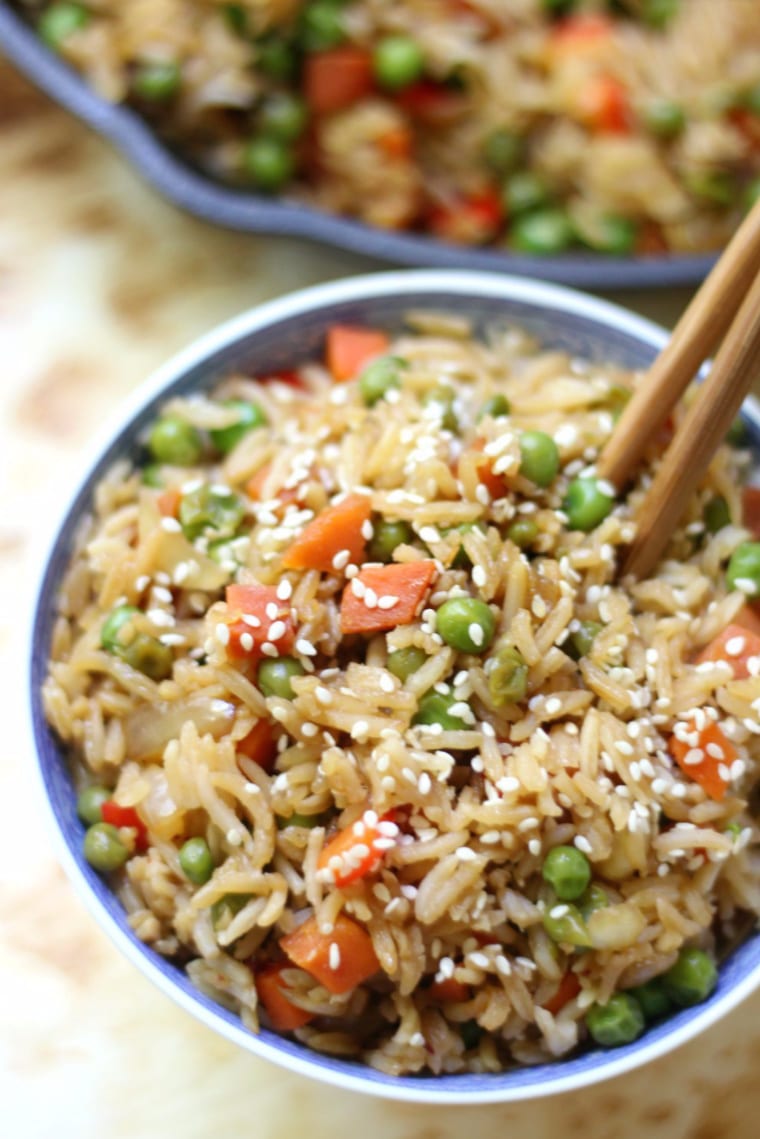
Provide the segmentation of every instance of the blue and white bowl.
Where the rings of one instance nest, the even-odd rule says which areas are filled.
[[[707,1029],[760,985],[760,934],[752,935],[722,963],[718,987],[707,1001],[650,1028],[637,1042],[613,1050],[591,1049],[569,1059],[495,1074],[468,1074],[431,1077],[391,1077],[352,1061],[323,1056],[265,1029],[257,1036],[245,1029],[236,1016],[197,991],[180,968],[140,941],[130,928],[120,904],[103,879],[87,864],[82,853],[83,827],[76,814],[76,798],[63,749],[44,718],[41,696],[54,619],[56,595],[69,558],[78,521],[90,508],[95,487],[118,457],[137,456],[139,438],[167,398],[207,389],[231,370],[246,369],[260,374],[273,373],[320,354],[328,324],[353,323],[397,329],[408,309],[448,310],[471,318],[477,327],[506,319],[529,330],[545,345],[633,369],[647,367],[667,340],[665,329],[609,303],[558,286],[488,273],[431,270],[394,272],[354,278],[310,288],[255,308],[210,332],[163,367],[119,411],[84,470],[50,548],[36,596],[31,632],[30,713],[39,772],[62,862],[98,922],[133,963],[160,988],[207,1025],[247,1050],[293,1071],[350,1090],[430,1104],[477,1104],[523,1100],[574,1089],[622,1074],[665,1053]],[[750,397],[742,413],[755,442],[760,443],[760,406]]]

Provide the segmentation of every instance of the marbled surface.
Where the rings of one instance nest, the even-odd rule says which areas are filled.
[[[287,1074],[238,1050],[193,1020],[143,979],[102,934],[59,869],[35,783],[23,694],[26,616],[44,542],[91,435],[129,390],[168,355],[219,320],[267,297],[311,282],[378,267],[359,258],[275,237],[240,237],[189,219],[156,197],[108,147],[32,90],[0,61],[0,658],[5,729],[0,766],[0,1135],[7,1139],[204,1139],[208,1136],[254,1136],[258,1139],[327,1139],[360,1128],[365,1139],[460,1139],[463,1127],[480,1139],[743,1139],[756,1135],[760,1110],[760,993],[695,1043],[631,1076],[541,1103],[457,1110],[366,1101]],[[675,320],[688,294],[623,296],[622,300],[666,323]]]

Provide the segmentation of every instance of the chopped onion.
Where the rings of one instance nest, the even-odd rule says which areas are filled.
[[[637,907],[630,903],[621,903],[596,910],[587,919],[587,929],[594,949],[607,950],[614,950],[626,948],[634,944],[642,932],[646,924],[645,918]]]
[[[126,718],[124,727],[127,753],[131,758],[142,762],[161,758],[166,746],[171,740],[179,737],[183,725],[190,720],[201,735],[209,734],[218,739],[229,731],[235,714],[235,706],[227,701],[197,694],[192,697],[174,702],[163,701],[153,704],[142,704]]]

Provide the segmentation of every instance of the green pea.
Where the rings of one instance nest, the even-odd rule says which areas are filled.
[[[528,171],[519,171],[511,176],[504,187],[502,195],[507,214],[511,217],[548,205],[551,196],[547,182],[543,177],[536,173]]]
[[[729,561],[726,573],[726,579],[729,589],[741,589],[748,597],[755,598],[760,597],[760,541],[747,541],[738,546],[733,553]]]
[[[655,28],[662,29],[676,16],[681,0],[642,0],[641,7],[641,17],[644,22]]]
[[[225,22],[230,31],[241,37],[245,36],[248,29],[248,20],[246,11],[242,5],[235,3],[228,3],[222,9],[222,14]]]
[[[407,366],[407,362],[399,357],[391,356],[384,356],[371,361],[363,370],[359,378],[358,384],[361,397],[366,406],[371,407],[381,400],[385,398],[390,390],[399,388],[401,384],[401,370]]]
[[[472,564],[469,556],[463,545],[460,545],[451,563],[452,568],[463,569],[470,568]],[[469,522],[465,522],[453,527],[446,528],[440,532],[445,535],[455,531],[461,534],[465,534],[476,530],[482,533],[482,528],[475,523]]]
[[[541,0],[541,6],[544,12],[553,17],[558,17],[570,14],[574,9],[576,5],[575,0]]]
[[[755,115],[760,115],[760,83],[757,83],[742,94],[741,101],[741,106],[748,110]]]
[[[573,243],[575,236],[574,228],[567,214],[560,209],[546,209],[532,211],[516,217],[511,227],[511,241],[514,248],[519,251],[539,255],[550,255],[563,252]]]
[[[749,212],[760,198],[760,175],[750,181],[745,187],[743,195],[743,202],[744,208]]]
[[[119,869],[126,861],[129,856],[129,852],[121,840],[117,828],[109,823],[97,822],[88,828],[84,836],[83,849],[84,856],[93,868],[102,873],[108,873]]]
[[[741,823],[734,821],[730,821],[724,829],[724,833],[728,834],[734,839],[738,838],[744,829]]]
[[[394,91],[400,90],[414,83],[421,77],[424,67],[424,56],[422,50],[415,40],[405,34],[395,34],[382,37],[374,47],[372,58],[374,75],[380,85]]]
[[[603,630],[603,625],[593,620],[579,622],[579,627],[572,632],[565,643],[567,653],[576,660],[588,655],[596,637]]]
[[[116,653],[135,670],[140,672],[157,682],[161,681],[171,675],[174,659],[172,649],[153,636],[142,633],[138,633]]]
[[[477,1047],[482,1039],[484,1032],[483,1028],[473,1019],[460,1023],[459,1031],[464,1047],[468,1051]]]
[[[424,407],[435,409],[440,419],[442,428],[456,434],[459,427],[459,421],[455,409],[455,392],[449,387],[441,385],[425,393],[422,402]]]
[[[456,597],[445,601],[436,612],[436,630],[445,643],[461,652],[475,654],[485,653],[490,647],[495,632],[496,620],[490,607],[481,599],[466,597]]]
[[[227,893],[213,903],[210,909],[212,924],[215,930],[224,930],[229,926],[233,919],[245,906],[251,900],[252,894]]]
[[[693,194],[716,206],[731,206],[736,199],[737,191],[735,180],[731,172],[723,170],[696,170],[688,173],[684,179],[687,189]]]
[[[342,3],[338,0],[314,0],[302,10],[300,18],[299,36],[301,45],[308,52],[323,51],[338,45],[345,39],[345,33],[342,10]]]
[[[562,944],[583,949],[591,947],[591,941],[583,917],[576,906],[568,903],[560,903],[549,904],[543,914],[543,927],[548,936],[557,944]]]
[[[293,678],[304,675],[305,670],[297,659],[290,657],[280,657],[278,658],[266,658],[259,664],[257,674],[257,686],[264,696],[276,696],[290,701],[296,696],[291,683]]]
[[[417,712],[413,718],[412,723],[420,725],[439,725],[445,731],[457,731],[470,729],[471,725],[450,710],[458,702],[452,693],[444,694],[431,689],[419,699]]]
[[[133,89],[140,97],[148,101],[159,102],[170,99],[179,92],[181,81],[181,73],[179,65],[176,61],[155,61],[144,61],[137,69],[132,80]]]
[[[570,529],[589,532],[597,527],[610,513],[615,503],[614,498],[604,490],[597,479],[592,477],[578,477],[569,484],[562,508],[567,515]]]
[[[578,908],[584,921],[587,922],[592,913],[604,908],[609,904],[608,896],[605,890],[597,883],[591,883],[583,895],[578,900]]]
[[[368,560],[386,563],[392,562],[394,552],[399,545],[406,544],[413,540],[414,534],[410,525],[402,520],[390,520],[380,516],[373,524],[373,536],[368,545],[367,554]]]
[[[258,189],[270,192],[278,190],[293,177],[295,169],[295,160],[292,152],[288,146],[280,140],[265,135],[251,140],[246,144],[243,153],[243,169]]]
[[[111,792],[105,787],[93,784],[83,789],[77,799],[77,815],[81,820],[89,825],[93,825],[102,821],[101,809],[104,802],[111,798]]]
[[[51,5],[42,12],[37,27],[41,38],[54,50],[60,49],[66,40],[73,34],[87,26],[91,17],[87,8],[77,3],[62,1]]]
[[[682,108],[679,104],[671,100],[663,98],[655,98],[647,105],[644,111],[644,117],[646,125],[653,134],[661,138],[671,138],[681,133],[686,125],[686,117]]]
[[[164,487],[164,480],[160,464],[151,463],[144,465],[141,469],[141,483],[146,486],[156,489],[160,489]]]
[[[185,842],[180,849],[179,854],[180,867],[187,878],[192,882],[198,885],[202,885],[209,881],[214,871],[214,861],[207,842],[203,837],[193,837]]]
[[[308,111],[304,100],[294,93],[280,91],[272,94],[265,101],[258,112],[258,126],[263,134],[285,143],[294,142],[303,134],[308,121]]]
[[[238,415],[237,421],[229,426],[210,430],[209,435],[214,446],[221,454],[225,455],[232,451],[239,441],[250,431],[267,424],[268,420],[263,410],[254,402],[237,399],[230,399],[222,402],[222,406],[237,411]]]
[[[712,498],[705,504],[703,512],[703,518],[706,529],[709,533],[714,534],[731,523],[731,516],[727,501],[724,496],[719,495]]]
[[[186,537],[191,541],[208,531],[220,537],[231,537],[237,530],[245,515],[245,507],[242,499],[236,493],[205,483],[182,495],[179,506],[178,518]]]
[[[666,993],[674,1003],[680,1007],[688,1007],[701,1002],[709,996],[717,985],[718,975],[716,965],[707,953],[696,947],[686,947],[681,950],[675,963],[662,977]]]
[[[504,395],[499,393],[486,400],[480,409],[477,417],[478,421],[487,416],[494,418],[498,418],[509,415],[511,410],[511,406],[508,400]]]
[[[747,436],[745,425],[740,415],[734,419],[725,436],[725,443],[738,449],[746,444]]]
[[[197,463],[203,451],[201,436],[195,427],[178,417],[166,415],[160,418],[153,424],[148,441],[148,447],[154,459],[161,463],[183,466],[191,466]]]
[[[386,667],[396,678],[403,682],[420,669],[428,661],[428,656],[422,649],[415,646],[408,646],[390,653],[387,658]]]
[[[100,642],[102,648],[124,660],[131,667],[157,681],[164,679],[171,673],[173,665],[173,654],[171,648],[152,636],[141,632],[130,631],[129,627],[133,619],[140,611],[133,606],[123,605],[113,610],[102,624]]]
[[[542,869],[542,877],[553,889],[560,901],[575,901],[584,893],[591,879],[591,868],[587,857],[577,848],[567,845],[560,845],[551,849],[546,856]]]
[[[255,62],[257,70],[270,79],[281,82],[286,82],[294,78],[297,68],[297,59],[293,46],[287,41],[274,35],[261,38],[256,45]]]
[[[661,978],[655,978],[643,984],[627,990],[638,1002],[647,1022],[658,1020],[672,1011],[672,1003],[666,991]]]
[[[100,642],[102,648],[111,653],[120,654],[130,638],[124,638],[123,632],[125,628],[140,611],[136,607],[128,605],[121,605],[112,610],[101,627]]]
[[[503,175],[514,169],[520,160],[523,152],[523,141],[521,136],[514,132],[503,128],[497,128],[487,135],[483,143],[483,156],[487,164],[495,173]]]
[[[507,538],[522,549],[528,549],[535,541],[539,534],[539,530],[538,526],[534,520],[527,517],[517,519],[511,523],[507,531]]]
[[[614,256],[627,256],[634,251],[638,236],[639,227],[635,220],[624,215],[610,214],[604,214],[595,219],[594,225],[584,232],[583,237],[585,244],[596,251]]]
[[[639,1037],[645,1028],[645,1021],[643,1012],[635,997],[628,992],[620,992],[613,995],[605,1005],[593,1005],[586,1014],[585,1022],[591,1036],[596,1043],[604,1047],[614,1047],[630,1043]]]
[[[552,437],[541,431],[525,431],[520,438],[520,449],[521,455],[520,474],[540,487],[547,487],[553,482],[557,475],[560,461],[558,449]]]
[[[496,707],[501,707],[508,704],[518,703],[524,699],[527,692],[528,682],[528,666],[518,649],[512,646],[505,646],[498,651],[495,661],[488,674],[489,693]]]

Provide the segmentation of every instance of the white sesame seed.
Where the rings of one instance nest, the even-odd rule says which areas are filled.
[[[241,614],[241,619],[243,623],[249,627],[257,629],[261,628],[261,622],[259,618],[251,614]]]
[[[475,646],[480,647],[483,645],[485,636],[482,626],[475,622],[471,622],[468,627],[468,636]]]
[[[583,853],[589,855],[592,851],[592,846],[588,839],[583,834],[577,834],[573,841],[576,848]]]
[[[247,632],[243,632],[239,637],[241,648],[246,652],[251,652],[254,645],[254,641],[252,635]]]
[[[530,816],[520,821],[517,828],[519,832],[524,832],[539,827],[539,819],[533,816]]]
[[[744,651],[746,644],[746,638],[743,636],[735,636],[728,639],[725,644],[725,650],[727,655],[733,657],[737,657]]]
[[[218,643],[224,646],[229,645],[230,635],[229,625],[223,623],[218,623],[215,628],[214,636]]]
[[[378,598],[376,592],[370,587],[365,587],[363,599],[365,606],[369,609],[373,609],[377,608],[378,602]],[[359,579],[354,579],[355,581]]]
[[[486,969],[490,966],[491,962],[489,957],[481,952],[477,951],[469,954],[468,957],[469,962],[477,968]]]
[[[366,739],[369,732],[369,723],[365,720],[357,720],[352,727],[350,733],[351,737],[359,742],[363,742]]]
[[[549,917],[553,919],[560,919],[566,916],[569,912],[569,906],[565,904],[561,904],[553,907],[549,912]]]
[[[377,608],[384,611],[389,610],[398,604],[400,599],[398,596],[390,595],[383,595],[378,598],[377,603]],[[370,608],[369,601],[365,596],[365,603]]]
[[[432,783],[430,776],[427,772],[423,772],[419,777],[417,783],[420,794],[426,795],[431,791]]]
[[[295,649],[300,655],[307,656],[316,656],[317,651],[313,644],[304,638],[299,638],[295,643]]]
[[[346,549],[342,549],[332,557],[332,566],[337,571],[344,569],[349,562],[351,555],[350,550]]]
[[[496,787],[505,794],[519,790],[521,785],[519,779],[513,776],[504,776],[496,781]]]
[[[181,532],[182,528],[180,522],[175,518],[171,516],[164,516],[161,520],[160,525],[163,530],[172,533]]]
[[[238,846],[242,844],[243,840],[243,835],[241,831],[232,827],[226,833],[226,839],[229,845]]]
[[[281,620],[277,620],[270,625],[267,634],[267,639],[272,642],[275,642],[282,639],[286,631],[286,624]]]
[[[329,949],[329,966],[332,971],[336,971],[340,968],[341,960],[340,946],[335,942],[331,942]]]
[[[540,839],[536,837],[529,839],[528,846],[529,853],[535,857],[537,857],[541,854],[542,848],[542,844]]]
[[[261,649],[262,654],[271,658],[275,658],[279,656],[279,652],[275,645],[268,641],[267,641],[262,644]]]
[[[472,861],[478,857],[475,851],[474,851],[469,847],[466,846],[458,848],[456,855],[459,860],[463,862]]]

